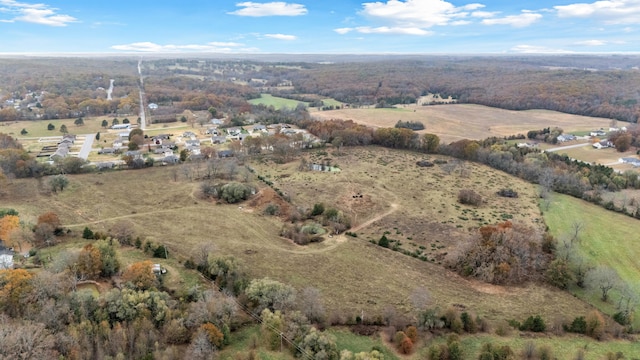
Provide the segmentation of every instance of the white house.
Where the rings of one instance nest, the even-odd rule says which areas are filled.
[[[150,110],[154,110],[158,109],[158,105],[155,103],[150,103],[149,105],[148,103],[148,107]]]

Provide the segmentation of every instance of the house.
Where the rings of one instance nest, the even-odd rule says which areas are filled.
[[[602,140],[604,141],[597,142],[592,145],[594,148],[599,149],[614,147],[613,143],[612,142],[607,140]]]
[[[234,156],[234,152],[231,150],[220,150],[222,151],[218,151],[218,154],[217,152],[219,158],[223,158],[232,157]]]
[[[118,149],[122,147],[123,147],[123,141],[118,139],[119,140],[115,140],[112,145],[114,148]]]
[[[640,165],[640,159],[636,158],[626,157],[625,158],[621,158],[620,157],[619,162],[633,165],[635,167],[639,167]]]
[[[194,147],[190,149],[189,148],[191,155],[200,155],[201,153],[201,149],[198,147]]]
[[[241,133],[242,131],[243,130],[239,127],[231,127],[226,129],[228,135],[233,136],[234,136]]]
[[[227,139],[226,138],[225,136],[212,136],[211,139],[212,144],[221,144],[225,143]]]
[[[115,124],[117,125],[112,125],[111,128],[112,129],[116,130],[129,129],[131,128],[131,124]]]
[[[149,105],[148,103],[148,107],[150,110],[154,110],[158,109],[158,105],[155,103],[150,103]]]
[[[135,159],[142,159],[142,153],[139,151],[128,151],[126,152],[125,152],[124,156],[130,156],[134,158]]]
[[[590,132],[590,136],[595,137],[606,136],[606,132],[602,130],[595,130]]]
[[[180,160],[180,158],[174,154],[173,154],[166,156],[160,160],[165,164],[175,164],[179,162]]]
[[[188,149],[191,148],[195,148],[200,147],[200,140],[196,139],[194,140],[187,140],[185,141],[185,145]]]
[[[560,142],[564,142],[576,140],[576,136],[575,136],[571,134],[562,134],[558,136],[557,137],[557,141]]]
[[[130,132],[128,131],[126,132],[122,132],[118,133],[119,138],[124,140],[124,139],[128,140],[129,138],[129,136]]]
[[[187,138],[195,138],[196,136],[196,134],[190,131],[187,131],[182,134],[182,137]]]
[[[253,132],[267,132],[267,129],[265,125],[261,124],[256,124],[258,125],[254,125],[253,130]]]
[[[153,144],[160,145],[166,140],[169,140],[170,136],[171,135],[165,134],[161,134],[159,135],[154,136],[150,139],[152,139]]]
[[[523,143],[519,143],[517,144],[517,148],[534,148],[538,146],[536,143],[530,143],[527,142]]]
[[[214,119],[216,118],[210,120],[211,124],[216,125],[220,125],[224,124],[224,120],[223,118],[219,119]]]
[[[216,135],[216,136],[220,134],[219,130],[216,128],[208,128],[205,132],[206,135]]]
[[[114,154],[116,151],[116,149],[112,148],[103,148],[98,151],[98,154]]]

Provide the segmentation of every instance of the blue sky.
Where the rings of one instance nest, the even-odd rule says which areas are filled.
[[[166,1],[160,0],[51,0],[35,1],[0,0],[0,53],[263,53],[376,54],[383,53],[462,54],[494,53],[500,54],[539,53],[640,53],[640,0],[567,1],[563,0],[517,1],[496,0],[488,1],[400,0],[370,1],[334,0],[252,1],[201,0]]]

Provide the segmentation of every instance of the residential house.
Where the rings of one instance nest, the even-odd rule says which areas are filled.
[[[158,109],[158,105],[155,103],[150,103],[149,105],[148,103],[148,107],[150,110],[154,110]]]
[[[175,164],[179,162],[180,160],[180,159],[177,155],[173,154],[166,156],[165,157],[161,159],[162,163],[167,164]]]
[[[96,166],[97,170],[111,169],[115,167],[115,163],[113,162],[99,162],[101,163],[97,163]]]
[[[195,138],[196,136],[195,132],[187,131],[182,134],[183,139],[184,138]]]
[[[564,142],[576,140],[576,136],[575,136],[571,134],[562,134],[557,137],[557,141],[560,142]]]
[[[603,130],[595,130],[590,132],[590,136],[595,137],[597,137],[606,136],[606,132]]]
[[[602,140],[604,141],[597,142],[593,144],[593,147],[597,149],[600,149],[614,147],[614,146],[612,142],[607,140]]]
[[[232,157],[234,156],[234,152],[231,150],[221,150],[220,152],[219,150],[217,154],[219,158],[225,158]]]
[[[211,124],[216,125],[220,125],[224,124],[224,119],[222,118],[218,119],[212,119],[210,120]]]
[[[253,130],[253,132],[267,132],[267,127],[265,125],[261,124],[256,124],[258,125],[254,125]]]
[[[142,159],[143,157],[141,152],[136,150],[137,151],[128,151],[124,153],[124,156],[130,156],[134,158],[135,159]]]
[[[216,135],[214,136],[220,135],[220,133],[218,129],[216,128],[208,128],[205,132],[206,135]]]
[[[224,136],[212,136],[211,139],[212,144],[222,144],[226,142],[227,138]]]
[[[234,136],[241,133],[242,132],[242,128],[238,127],[231,127],[226,129],[228,135],[230,136]]]
[[[630,164],[634,166],[635,167],[639,167],[640,165],[640,159],[636,158],[628,157],[624,157],[626,158],[620,158],[618,162]]]
[[[116,149],[112,148],[103,148],[99,150],[98,149],[98,154],[114,154],[116,151]]]

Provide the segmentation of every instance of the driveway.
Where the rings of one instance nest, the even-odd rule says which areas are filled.
[[[591,145],[591,143],[587,142],[588,143],[583,143],[579,144],[564,146],[552,148],[545,150],[547,152],[552,152],[564,150],[574,148],[582,147]]]

